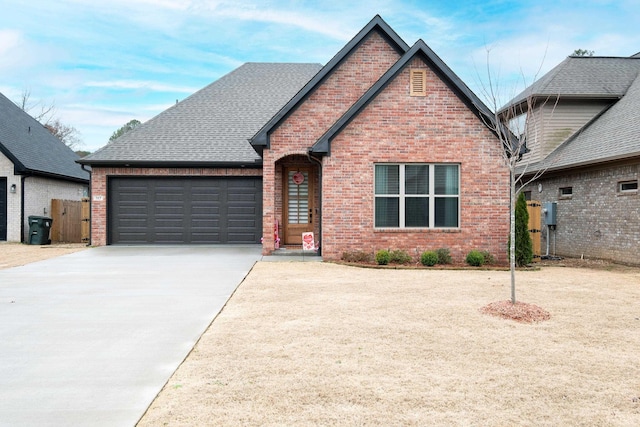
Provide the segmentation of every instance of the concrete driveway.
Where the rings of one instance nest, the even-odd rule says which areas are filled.
[[[0,271],[0,426],[134,426],[173,372],[185,358],[196,342],[261,255],[261,246],[246,246],[131,247],[123,246],[100,247],[23,266]]]

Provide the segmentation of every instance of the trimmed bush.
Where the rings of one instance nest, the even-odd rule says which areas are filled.
[[[349,252],[344,252],[342,256],[342,260],[348,262],[356,262],[369,263],[373,261],[373,256],[371,253],[363,251],[347,251]]]
[[[376,263],[379,265],[387,265],[390,261],[391,256],[389,251],[385,249],[382,249],[377,252],[375,256]]]
[[[493,265],[496,263],[495,259],[492,254],[488,251],[484,250],[486,251],[481,251],[482,256],[483,254],[484,260],[484,264]]]
[[[421,256],[420,260],[422,265],[427,266],[432,266],[438,263],[438,254],[434,251],[426,251],[421,254]]]
[[[477,250],[473,250],[468,253],[466,260],[467,264],[478,267],[484,264],[485,260],[484,256],[483,256],[482,252],[481,252]]]
[[[402,250],[394,250],[390,252],[390,257],[389,262],[395,264],[407,264],[411,263],[412,259],[412,258],[406,251]]]
[[[451,264],[452,262],[452,258],[450,254],[450,252],[448,248],[440,248],[435,251],[438,257],[438,264]]]

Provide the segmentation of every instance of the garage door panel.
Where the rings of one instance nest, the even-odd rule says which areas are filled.
[[[138,243],[179,244],[202,243],[207,244],[230,243],[258,243],[262,232],[262,180],[258,177],[245,178],[225,177],[190,178],[182,177],[155,177],[133,178],[114,177],[109,180],[108,209],[109,243],[122,243],[131,244]]]

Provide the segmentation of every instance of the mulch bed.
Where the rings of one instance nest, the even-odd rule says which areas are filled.
[[[483,313],[502,318],[516,321],[522,323],[536,323],[551,319],[550,313],[536,305],[517,301],[515,304],[509,300],[490,303],[479,310]]]

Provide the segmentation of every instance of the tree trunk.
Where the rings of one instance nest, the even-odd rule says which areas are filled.
[[[516,193],[515,184],[515,164],[511,163],[510,166],[510,240],[510,249],[509,253],[510,257],[511,289],[511,300],[512,304],[516,304],[515,285],[515,269],[516,265],[515,246],[515,204],[516,202],[515,197]]]

